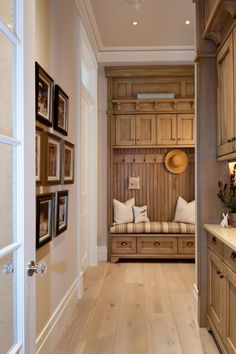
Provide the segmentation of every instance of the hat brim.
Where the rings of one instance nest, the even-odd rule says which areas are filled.
[[[165,158],[165,165],[168,171],[174,174],[179,174],[185,171],[188,165],[188,158],[187,154],[183,151],[181,150],[175,149],[168,152]],[[173,166],[172,162],[172,158],[176,155],[181,158],[181,164],[178,166]]]

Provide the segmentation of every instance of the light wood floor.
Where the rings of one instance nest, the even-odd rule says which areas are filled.
[[[205,329],[198,329],[195,322],[194,301],[192,292],[196,266],[192,263],[177,262],[171,263],[162,261],[160,262],[131,262],[114,264],[100,263],[98,267],[89,269],[85,275],[84,284],[84,297],[79,302],[70,321],[53,354],[182,354],[219,354],[212,338]]]

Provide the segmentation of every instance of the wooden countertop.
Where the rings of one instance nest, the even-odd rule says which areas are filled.
[[[220,225],[216,224],[205,224],[204,227],[206,230],[219,239],[225,244],[227,245],[235,251],[236,251],[236,228],[228,227],[230,228],[222,228]]]

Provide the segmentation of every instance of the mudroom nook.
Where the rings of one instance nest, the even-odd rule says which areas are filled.
[[[183,66],[161,67],[148,66],[144,67],[105,67],[105,74],[108,80],[108,108],[107,112],[108,126],[108,182],[109,186],[108,203],[108,249],[110,262],[115,262],[122,258],[165,258],[170,259],[179,258],[186,259],[195,257],[195,237],[194,168],[195,126],[194,103],[194,71],[193,66]]]

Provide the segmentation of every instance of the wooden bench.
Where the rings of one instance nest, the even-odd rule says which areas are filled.
[[[148,258],[171,259],[195,259],[195,225],[183,223],[171,222],[154,222],[120,224],[115,225],[110,228],[110,260],[112,263],[116,262],[121,258]]]

